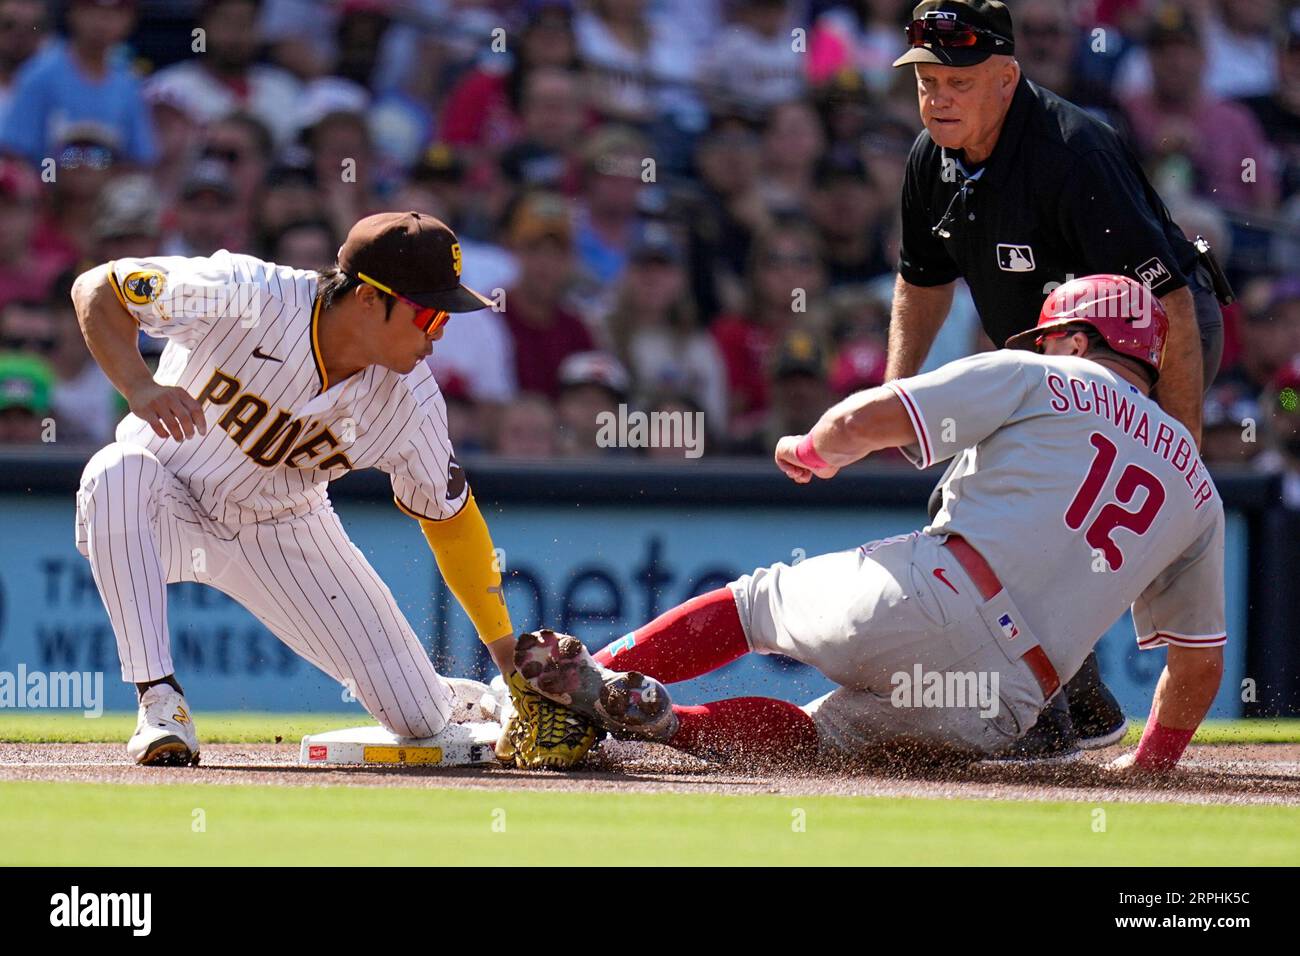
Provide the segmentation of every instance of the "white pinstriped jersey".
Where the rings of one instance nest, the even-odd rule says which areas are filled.
[[[918,439],[902,451],[920,467],[960,456],[943,487],[943,505],[926,533],[957,533],[968,539],[991,565],[1060,671],[1073,674],[1092,644],[1131,604],[1139,644],[1143,649],[1168,644],[1202,648],[1225,643],[1223,503],[1185,427],[1119,376],[1091,360],[1000,349],[962,359],[925,374],[887,384],[904,404]]]
[[[180,386],[202,402],[209,432],[182,442],[158,437],[145,422],[130,414],[118,425],[117,440],[145,446],[185,485],[208,518],[233,526],[308,514],[328,503],[327,483],[353,469],[376,467],[390,474],[397,504],[412,515],[437,520],[455,515],[467,500],[467,486],[449,440],[444,400],[425,362],[406,375],[373,365],[339,383],[329,383],[318,350],[315,299],[318,275],[222,250],[209,257],[161,257],[116,260],[109,272],[119,299],[149,335],[168,339],[155,379],[161,384]]]

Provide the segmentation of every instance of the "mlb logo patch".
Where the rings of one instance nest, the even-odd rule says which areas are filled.
[[[1149,289],[1170,278],[1170,272],[1158,257],[1153,257],[1138,267],[1136,271],[1138,279]]]
[[[998,623],[1009,640],[1014,640],[1018,635],[1020,631],[1009,614],[1004,614],[998,619]]]
[[[1001,270],[1011,272],[1032,272],[1035,268],[1034,254],[1031,246],[1022,244],[999,243],[996,248],[998,264]]]

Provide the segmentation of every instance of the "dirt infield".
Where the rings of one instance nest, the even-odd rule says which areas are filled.
[[[1192,747],[1185,765],[1170,780],[1158,782],[1116,779],[1101,768],[1120,748],[1091,752],[1079,763],[1047,768],[927,764],[899,758],[841,773],[760,774],[713,766],[662,747],[607,741],[582,770],[567,773],[527,772],[495,767],[444,769],[409,767],[298,767],[298,745],[287,743],[205,745],[202,767],[177,769],[138,768],[128,763],[121,744],[0,744],[0,781],[93,782],[135,784],[181,784],[510,789],[579,791],[918,797],[940,799],[1057,800],[1096,802],[1170,802],[1231,805],[1266,804],[1300,806],[1300,744],[1217,745]]]

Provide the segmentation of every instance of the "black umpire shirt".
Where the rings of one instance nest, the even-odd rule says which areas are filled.
[[[1186,285],[1196,266],[1196,250],[1173,222],[1133,155],[1110,128],[1071,103],[1021,77],[993,153],[979,168],[963,165],[961,151],[943,151],[924,130],[913,144],[904,179],[902,199],[902,236],[899,271],[905,281],[917,286],[935,286],[965,278],[987,334],[999,348],[1010,335],[1035,326],[1045,295],[1069,278],[1102,273],[1124,274],[1146,284],[1158,298]]]

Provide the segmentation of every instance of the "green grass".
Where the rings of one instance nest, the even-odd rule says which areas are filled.
[[[331,788],[284,788],[27,783],[0,785],[0,865],[150,865],[163,845],[169,865],[348,865],[492,865],[726,864],[1227,865],[1251,866],[1293,864],[1300,852],[1300,810],[1269,807],[914,800],[906,799]],[[1093,832],[1099,808],[1105,815],[1105,832]]]
[[[273,742],[278,734],[284,741],[297,741],[304,734],[375,723],[365,713],[273,713],[246,711],[207,712],[196,715],[201,740],[206,743],[246,743]],[[136,715],[128,712],[106,712],[100,718],[88,719],[77,712],[0,710],[0,741],[35,743],[42,742],[124,742],[134,730]],[[1198,731],[1193,742],[1207,744],[1300,743],[1300,718],[1207,721]],[[1141,733],[1141,722],[1134,721],[1124,744],[1136,745]]]

